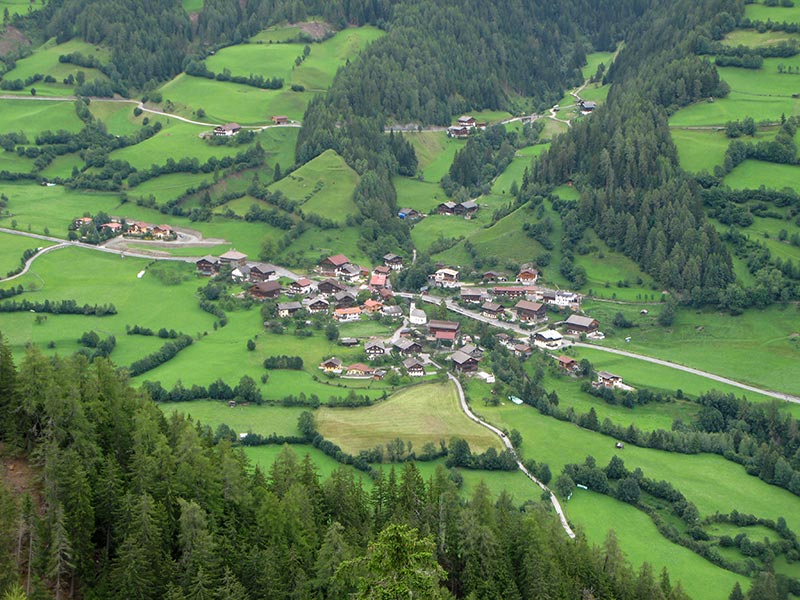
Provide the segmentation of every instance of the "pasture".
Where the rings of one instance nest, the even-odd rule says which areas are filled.
[[[268,188],[273,192],[280,191],[287,198],[300,204],[303,212],[315,214],[341,224],[350,216],[359,214],[358,208],[353,201],[352,196],[359,179],[358,174],[333,150],[326,151]]]
[[[689,550],[664,538],[646,514],[631,506],[604,495],[578,489],[564,506],[568,516],[585,534],[590,543],[600,545],[604,543],[609,530],[613,530],[625,555],[636,569],[643,562],[650,562],[656,575],[666,566],[673,585],[680,582],[685,592],[693,598],[708,600],[726,600],[737,580],[745,590],[749,585],[748,579],[721,568],[706,560]]]
[[[714,99],[714,102],[702,101],[691,105],[676,112],[669,120],[669,125],[678,127],[685,126],[725,125],[728,121],[741,120],[749,116],[755,118],[757,122],[766,121],[772,123],[778,122],[782,114],[787,115],[800,113],[800,99],[778,96],[756,96],[740,92],[732,91],[726,98]],[[786,75],[788,79],[794,76]]]
[[[761,69],[748,69],[736,67],[717,67],[720,77],[730,85],[731,91],[758,97],[790,97],[800,91],[800,74],[779,73],[779,65],[796,70],[800,67],[800,57],[790,58],[765,58]],[[754,113],[753,117],[758,118],[761,113]]]
[[[726,34],[723,41],[730,46],[737,46],[742,45],[754,48],[760,48],[772,46],[783,42],[800,41],[800,35],[781,31],[766,31],[762,33],[754,29],[737,29]]]
[[[393,395],[387,400],[370,407],[349,409],[320,407],[315,416],[317,428],[322,435],[341,446],[347,452],[354,453],[372,448],[379,444],[384,445],[389,441],[398,438],[413,442],[413,448],[419,450],[427,441],[438,445],[439,440],[449,441],[451,437],[458,436],[468,441],[473,452],[482,452],[490,447],[501,449],[500,441],[493,433],[468,419],[461,410],[455,386],[450,382],[421,384],[407,388]]]
[[[717,512],[728,513],[733,510],[773,519],[783,516],[792,530],[800,529],[800,498],[785,490],[768,484],[746,473],[743,467],[716,455],[704,454],[687,455],[637,447],[626,443],[625,450],[617,450],[613,438],[544,416],[531,407],[508,404],[500,407],[480,407],[481,414],[494,425],[510,429],[515,428],[523,435],[522,451],[525,457],[548,463],[555,477],[567,463],[582,463],[587,455],[594,456],[599,466],[606,466],[613,455],[618,454],[630,471],[639,466],[647,477],[669,482],[697,506],[701,516]]]
[[[432,132],[422,132],[405,134],[406,139],[413,145],[419,161],[419,170],[423,173],[424,180],[438,183],[449,170],[456,152],[467,143],[463,140],[448,138],[444,131],[436,131]]]
[[[593,101],[599,104],[604,104],[611,89],[611,84],[603,85],[596,83],[587,85],[580,93],[581,98],[584,100]]]
[[[525,169],[529,168],[533,159],[549,148],[549,144],[536,144],[519,150],[505,171],[496,177],[492,186],[492,194],[509,195],[512,182],[516,181],[520,188],[522,185],[522,180]]]
[[[302,28],[298,25],[279,25],[270,27],[250,38],[250,43],[285,43],[298,38],[302,32]]]
[[[703,171],[713,172],[714,167],[723,164],[730,140],[723,131],[691,130],[671,128],[671,136],[677,150],[680,165],[685,170],[692,173]]]
[[[254,447],[244,447],[243,451],[254,467],[257,466],[267,475],[272,465],[281,453],[288,447],[295,454],[298,464],[302,464],[306,456],[310,458],[322,480],[326,480],[335,470],[344,469],[352,473],[356,480],[360,479],[367,492],[372,486],[372,481],[367,475],[351,466],[342,465],[319,450],[310,445],[295,445],[289,446],[265,445]]]
[[[148,180],[139,185],[128,190],[129,197],[134,198],[142,197],[147,198],[152,195],[156,200],[159,205],[177,198],[184,194],[187,189],[191,187],[196,187],[203,183],[210,183],[213,179],[213,174],[197,173],[198,174],[184,173],[173,173]],[[161,218],[163,221],[166,217]]]
[[[144,119],[148,117],[150,124],[160,120],[163,126],[169,118],[144,112],[136,118],[133,113],[136,103],[130,103],[112,102],[94,99],[88,107],[93,116],[104,123],[108,132],[114,135],[131,135],[137,132],[142,125]]]
[[[279,259],[291,265],[305,265],[311,268],[318,263],[321,258],[328,255],[340,253],[346,254],[351,261],[361,264],[368,264],[370,260],[359,247],[360,233],[356,228],[348,227],[324,230],[314,227],[309,227],[306,231],[293,241],[283,252],[279,253]]]
[[[424,214],[428,213],[435,208],[441,203],[449,200],[438,183],[430,182],[408,177],[394,176],[393,181],[397,195],[397,201],[398,207],[403,208],[410,207]]]
[[[764,5],[764,1],[745,5],[745,16],[752,20],[756,20],[767,21],[800,23],[800,6],[796,5],[790,7],[778,6],[771,7]]]
[[[589,79],[595,75],[600,64],[602,63],[607,71],[613,61],[614,52],[596,52],[586,55],[587,64],[582,69],[582,75],[584,79]]]
[[[0,171],[8,170],[9,172],[24,173],[32,172],[35,167],[35,159],[31,159],[26,157],[21,157],[14,152],[0,152]]]
[[[763,186],[775,189],[791,188],[796,191],[800,191],[800,166],[782,164],[753,160],[745,160],[728,174],[724,179],[724,183],[734,189],[757,189]]]
[[[62,178],[66,179],[71,177],[74,168],[81,169],[85,163],[78,153],[73,154],[67,154],[55,157],[49,165],[40,171],[41,175],[49,179],[56,178]]]
[[[81,130],[84,125],[76,115],[74,103],[59,101],[2,99],[0,103],[0,133],[24,132],[33,144],[35,136],[46,130],[56,131],[62,129],[75,133]]]
[[[36,5],[31,3],[30,0],[0,0],[0,12],[1,12],[8,8],[10,15],[23,14],[27,14],[29,7],[36,8],[38,7]]]
[[[215,431],[220,424],[225,424],[238,433],[256,433],[261,435],[268,436],[274,433],[280,436],[298,436],[297,423],[300,413],[307,409],[300,407],[295,407],[246,405],[240,404],[231,409],[226,401],[212,400],[195,400],[188,402],[179,402],[159,403],[158,405],[166,415],[176,412],[188,415],[197,422],[210,427]]]
[[[22,236],[4,233],[0,233],[0,278],[5,277],[8,272],[20,266],[23,252],[29,249],[44,248],[53,244],[45,241]]]

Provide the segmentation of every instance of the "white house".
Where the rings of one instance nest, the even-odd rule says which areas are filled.
[[[425,312],[421,309],[416,308],[415,303],[411,303],[410,307],[409,316],[409,320],[410,324],[415,325],[424,325],[427,321],[427,317]]]
[[[461,283],[459,281],[459,271],[448,268],[443,268],[436,271],[433,276],[434,283],[439,286],[445,288],[451,288],[460,287]]]

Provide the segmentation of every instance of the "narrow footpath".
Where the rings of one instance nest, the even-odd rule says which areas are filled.
[[[448,372],[448,377],[456,386],[459,396],[461,407],[467,417],[498,435],[505,446],[513,455],[519,469],[533,482],[538,485],[541,489],[549,494],[550,500],[560,520],[562,526],[569,537],[573,538],[577,537],[567,521],[565,514],[556,495],[542,482],[532,475],[519,458],[512,444],[505,434],[498,428],[482,420],[472,412],[467,402],[461,385],[457,378]]]

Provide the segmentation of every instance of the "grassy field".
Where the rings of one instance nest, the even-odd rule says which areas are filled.
[[[162,204],[177,198],[181,196],[188,188],[197,186],[203,183],[210,183],[213,179],[213,174],[209,174],[199,173],[195,174],[187,173],[175,173],[162,176],[148,180],[137,186],[128,190],[129,197],[134,198],[154,196],[158,204]]]
[[[289,199],[299,203],[304,213],[316,214],[342,224],[349,215],[356,215],[360,212],[352,199],[353,192],[359,180],[358,174],[333,150],[326,150],[324,153],[304,165],[283,179],[269,186],[271,191],[280,191]]]
[[[198,12],[202,10],[204,4],[204,0],[182,0],[182,5],[184,9],[187,13]]]
[[[757,189],[762,186],[777,189],[790,188],[800,192],[800,167],[754,160],[746,160],[731,171],[724,179],[724,183],[735,189]]]
[[[730,140],[723,131],[689,130],[671,129],[671,135],[677,149],[680,164],[683,169],[690,172],[698,172],[704,170],[712,173],[715,166],[722,165]]]
[[[31,172],[35,166],[35,159],[31,159],[19,156],[14,152],[4,152],[0,152],[0,171],[6,170],[10,172],[25,173]]]
[[[762,1],[758,3],[748,4],[745,7],[745,16],[752,20],[760,20],[764,21],[771,20],[777,22],[781,22],[785,21],[789,22],[800,23],[800,6],[796,5],[789,7],[778,6],[772,7],[765,6]]]
[[[603,63],[607,71],[613,61],[614,52],[595,52],[586,55],[587,64],[582,69],[582,75],[584,79],[588,79],[595,75],[600,64]]]
[[[586,536],[590,543],[602,545],[609,529],[613,529],[627,558],[635,567],[644,562],[651,563],[655,574],[659,574],[663,567],[667,567],[673,585],[679,582],[690,597],[705,600],[726,600],[737,580],[745,590],[749,585],[748,579],[716,566],[683,547],[673,543],[662,537],[649,517],[635,508],[607,496],[578,489],[565,506],[571,521],[577,524]]]
[[[310,445],[294,445],[289,446],[296,455],[300,464],[307,454],[315,466],[319,475],[322,480],[327,479],[333,471],[343,468],[353,473],[356,479],[360,479],[366,490],[372,489],[372,482],[367,475],[351,466],[342,465],[319,450]],[[286,446],[266,445],[255,447],[246,447],[242,449],[254,466],[259,466],[263,472],[268,474],[271,466]]]
[[[10,234],[0,233],[0,277],[5,277],[6,273],[20,266],[22,255],[25,250],[41,247],[47,247],[53,244],[41,240]]]
[[[1,12],[8,8],[10,15],[21,14],[27,14],[29,6],[35,9],[39,7],[35,4],[31,4],[30,0],[0,0],[0,12]]]
[[[196,421],[209,426],[215,430],[221,424],[226,424],[238,433],[255,433],[266,436],[274,433],[281,436],[301,435],[297,429],[297,421],[300,413],[307,409],[299,407],[240,405],[230,409],[227,402],[211,400],[196,400],[191,402],[173,403],[159,403],[159,406],[166,415],[175,412],[187,414]]]
[[[509,192],[512,182],[516,181],[521,188],[523,174],[526,168],[529,168],[533,159],[549,148],[549,144],[538,144],[538,145],[527,147],[518,151],[515,157],[505,171],[496,178],[492,186],[492,193],[502,195],[507,195],[509,200],[511,199]]]
[[[73,87],[63,84],[62,80],[70,75],[76,75],[78,71],[83,71],[87,81],[94,79],[108,79],[99,70],[66,63],[59,63],[59,56],[75,52],[79,52],[85,56],[92,56],[104,63],[111,59],[109,51],[78,39],[74,39],[62,44],[56,44],[54,38],[38,48],[29,56],[17,61],[15,68],[4,75],[4,79],[10,80],[17,79],[25,79],[36,74],[51,75],[56,79],[56,83],[46,83],[42,81],[33,84],[39,95],[58,95],[71,94]]]
[[[426,181],[438,183],[449,170],[456,152],[467,143],[463,140],[448,138],[445,132],[432,132],[410,133],[405,136],[413,145],[419,161],[419,167]]]
[[[41,175],[47,178],[68,178],[72,176],[73,168],[82,168],[85,163],[78,153],[73,154],[68,154],[56,157],[48,166],[40,171]]]
[[[800,526],[800,498],[783,489],[769,485],[757,478],[747,475],[742,467],[719,456],[706,454],[690,455],[671,453],[628,445],[622,451],[615,449],[615,440],[599,433],[581,429],[574,425],[543,416],[531,407],[509,404],[496,408],[482,406],[477,410],[494,425],[515,428],[523,435],[522,451],[525,457],[548,463],[554,475],[560,472],[566,463],[582,463],[587,455],[594,456],[598,465],[606,465],[614,454],[619,454],[628,469],[641,468],[646,476],[658,480],[667,480],[696,505],[702,516],[718,512],[728,513],[734,510],[774,519],[784,515],[790,528],[796,531]]]
[[[449,200],[438,183],[423,181],[414,178],[395,176],[393,181],[397,194],[397,203],[400,208],[410,207],[424,214],[435,208],[441,203]]]
[[[653,315],[638,318],[638,307],[633,306],[626,316],[642,325],[627,332],[632,338],[630,343],[625,343],[622,335],[607,337],[603,344],[688,365],[750,384],[795,394],[800,393],[800,382],[794,375],[800,351],[794,334],[799,333],[800,314],[795,306],[775,306],[762,310],[752,310],[736,317],[709,310],[680,310],[672,327],[665,329],[658,326],[652,321]],[[585,302],[584,310],[601,320],[601,328],[606,327],[615,313],[625,307],[611,303]],[[765,369],[761,360],[754,360],[754,355],[769,360],[769,369]]]
[[[592,251],[583,255],[575,254],[575,263],[584,267],[587,274],[587,283],[584,287],[592,290],[592,295],[599,297],[634,301],[652,293],[652,278],[641,270],[635,262],[622,254],[611,250],[592,230],[587,230],[585,238]],[[618,287],[618,282],[628,282],[628,287]]]
[[[761,33],[753,29],[738,29],[726,34],[724,41],[727,45],[732,46],[744,45],[750,47],[759,48],[771,46],[783,42],[800,41],[800,35],[781,31],[768,31]]]
[[[449,441],[451,437],[458,436],[468,441],[473,452],[482,452],[489,447],[501,448],[499,439],[488,430],[469,420],[460,409],[458,398],[454,384],[419,384],[397,393],[387,400],[371,407],[352,409],[338,409],[320,408],[315,417],[318,430],[322,435],[341,446],[345,451],[353,453],[383,444],[398,437],[412,442],[414,448],[419,450],[427,441],[438,445],[439,440]]]
[[[31,101],[6,99],[0,101],[0,133],[24,132],[32,144],[36,135],[47,130],[55,131],[62,129],[75,133],[82,128],[83,124],[77,116],[73,102],[45,101]]]
[[[167,121],[168,117],[163,117],[149,113],[143,113],[137,117],[133,114],[135,104],[129,103],[111,102],[99,100],[93,100],[89,107],[93,115],[104,123],[108,132],[115,135],[130,135],[136,133],[142,125],[145,118],[148,118],[150,123],[157,121],[161,121],[163,126]]]
[[[778,72],[778,65],[782,64],[786,66],[795,68],[800,67],[800,57],[791,58],[768,58],[764,59],[762,68],[756,70],[734,67],[717,67],[720,77],[730,85],[732,92],[746,94],[758,97],[772,97],[781,96],[788,97],[800,91],[800,75],[782,73]]]
[[[670,126],[684,126],[723,125],[732,120],[740,120],[750,116],[754,117],[757,122],[763,121],[776,122],[780,120],[781,115],[797,114],[800,110],[800,99],[795,99],[788,97],[766,96],[755,96],[733,91],[725,98],[716,99],[712,102],[704,101],[689,106],[676,112],[669,120]],[[786,74],[787,79],[793,77]]]

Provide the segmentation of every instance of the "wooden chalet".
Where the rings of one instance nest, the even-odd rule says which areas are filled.
[[[376,274],[371,275],[368,286],[373,292],[386,287],[388,279],[386,274]]]
[[[276,266],[267,263],[259,262],[252,262],[248,264],[250,270],[249,273],[249,280],[252,282],[258,282],[270,280],[277,278]]]
[[[422,345],[413,340],[405,338],[401,338],[393,343],[393,350],[399,354],[404,356],[408,356],[422,352]]]
[[[504,307],[501,304],[493,302],[485,302],[481,307],[481,314],[486,317],[491,318],[499,318],[505,311]]]
[[[573,314],[568,317],[564,323],[565,331],[569,334],[591,333],[597,331],[599,328],[599,322],[591,317]]]
[[[294,301],[283,303],[277,304],[278,316],[284,318],[292,316],[303,309],[302,303]]]
[[[337,293],[345,291],[347,289],[345,285],[334,279],[329,278],[319,283],[317,286],[318,291],[322,294],[329,296],[331,296]]]
[[[481,279],[484,283],[507,282],[508,279],[506,275],[502,273],[493,271],[487,271],[482,274]]]
[[[154,239],[166,240],[170,240],[176,238],[177,236],[176,232],[168,225],[164,224],[160,224],[162,225],[157,225],[152,228],[151,234]]]
[[[357,298],[355,294],[348,290],[344,290],[333,295],[333,299],[335,304],[337,308],[346,308],[354,306],[356,303]]]
[[[371,340],[365,343],[365,352],[369,360],[373,360],[377,358],[380,358],[386,355],[388,351],[382,341],[378,340]]]
[[[531,291],[525,286],[505,286],[501,287],[493,287],[492,292],[496,297],[517,298],[525,298]]]
[[[454,215],[457,204],[451,201],[447,201],[439,204],[437,208],[438,214],[443,215]]]
[[[513,351],[516,357],[526,359],[530,357],[532,353],[532,349],[530,345],[525,343],[518,343],[513,345]]]
[[[318,367],[325,372],[334,373],[341,373],[342,369],[342,362],[339,358],[332,357],[322,362]]]
[[[372,299],[368,299],[364,302],[363,307],[364,311],[370,313],[375,313],[381,311],[383,307],[383,303]]]
[[[516,282],[525,285],[533,285],[537,282],[539,274],[537,270],[532,268],[526,268],[519,271],[516,278]]]
[[[469,372],[476,371],[478,366],[479,360],[472,356],[459,350],[450,355],[449,359],[453,364],[453,368],[458,371],[465,372]]]
[[[220,255],[219,259],[222,264],[229,264],[235,266],[243,266],[246,264],[247,256],[246,254],[233,250],[230,250]]]
[[[474,288],[466,288],[462,287],[460,291],[460,299],[464,302],[468,303],[475,304],[481,303],[484,299],[486,295],[485,290]]]
[[[596,387],[615,388],[621,387],[623,385],[623,381],[622,377],[606,371],[599,371],[597,374],[598,380],[592,384]]]
[[[541,322],[547,318],[547,309],[544,304],[533,302],[526,300],[519,300],[514,307],[514,308],[519,320],[523,322]]]
[[[288,116],[282,115],[275,115],[271,117],[271,120],[274,125],[283,125],[288,124],[289,120]]]
[[[413,357],[408,357],[403,362],[403,367],[408,375],[412,377],[420,377],[425,375],[424,364],[420,359]]]
[[[380,265],[376,267],[372,270],[372,274],[384,275],[389,276],[391,273],[391,269],[388,267],[384,265]]]
[[[264,282],[260,282],[253,285],[249,288],[248,293],[257,300],[273,299],[279,297],[282,292],[282,288],[279,282],[275,281],[266,281]]]
[[[557,349],[561,347],[563,339],[563,336],[558,332],[554,330],[544,330],[534,334],[533,341],[535,346],[547,349]]]
[[[330,303],[324,297],[320,296],[309,301],[306,306],[307,310],[311,313],[316,313],[327,312],[330,307]]]
[[[101,224],[100,231],[104,233],[110,233],[114,235],[117,235],[123,232],[123,224],[114,222],[110,222],[108,223]]]
[[[468,219],[478,210],[479,206],[474,200],[469,200],[458,204],[457,203],[454,209],[454,214],[466,216]]]
[[[458,118],[457,122],[459,126],[471,128],[476,126],[477,122],[475,118],[469,115],[465,115]]]
[[[237,134],[241,130],[241,126],[236,123],[230,123],[218,126],[214,128],[213,133],[216,136],[232,136]]]
[[[306,278],[302,278],[293,282],[290,286],[289,290],[291,294],[298,295],[306,295],[310,293],[313,289],[313,283],[310,279]]]
[[[353,347],[359,345],[358,339],[353,337],[344,337],[339,339],[339,345],[347,347]]]
[[[375,371],[376,370],[362,363],[355,363],[344,368],[344,372],[346,377],[372,377]]]
[[[463,126],[450,126],[447,130],[448,137],[455,138],[464,138],[470,136],[471,128]]]
[[[403,220],[414,220],[418,219],[422,217],[421,213],[412,208],[401,208],[398,212],[398,217]]]
[[[318,270],[321,274],[329,276],[335,276],[340,268],[350,263],[349,259],[344,254],[339,254],[327,257],[318,264]]]
[[[389,253],[383,256],[384,265],[392,270],[397,271],[402,270],[404,266],[404,262],[402,257],[393,253]]]
[[[352,283],[356,282],[362,275],[362,270],[359,266],[349,263],[342,266],[336,270],[336,276],[345,281]]]
[[[448,268],[440,268],[432,276],[435,285],[445,288],[460,287],[459,276],[459,271]]]
[[[199,274],[205,276],[213,276],[219,272],[220,262],[218,258],[210,255],[207,255],[195,261],[196,271]]]
[[[565,355],[561,355],[556,358],[559,368],[564,371],[571,373],[576,372],[580,367],[579,362],[575,359],[571,357]]]
[[[399,306],[393,305],[384,305],[381,311],[384,316],[391,318],[402,318],[403,314],[402,310]]]

